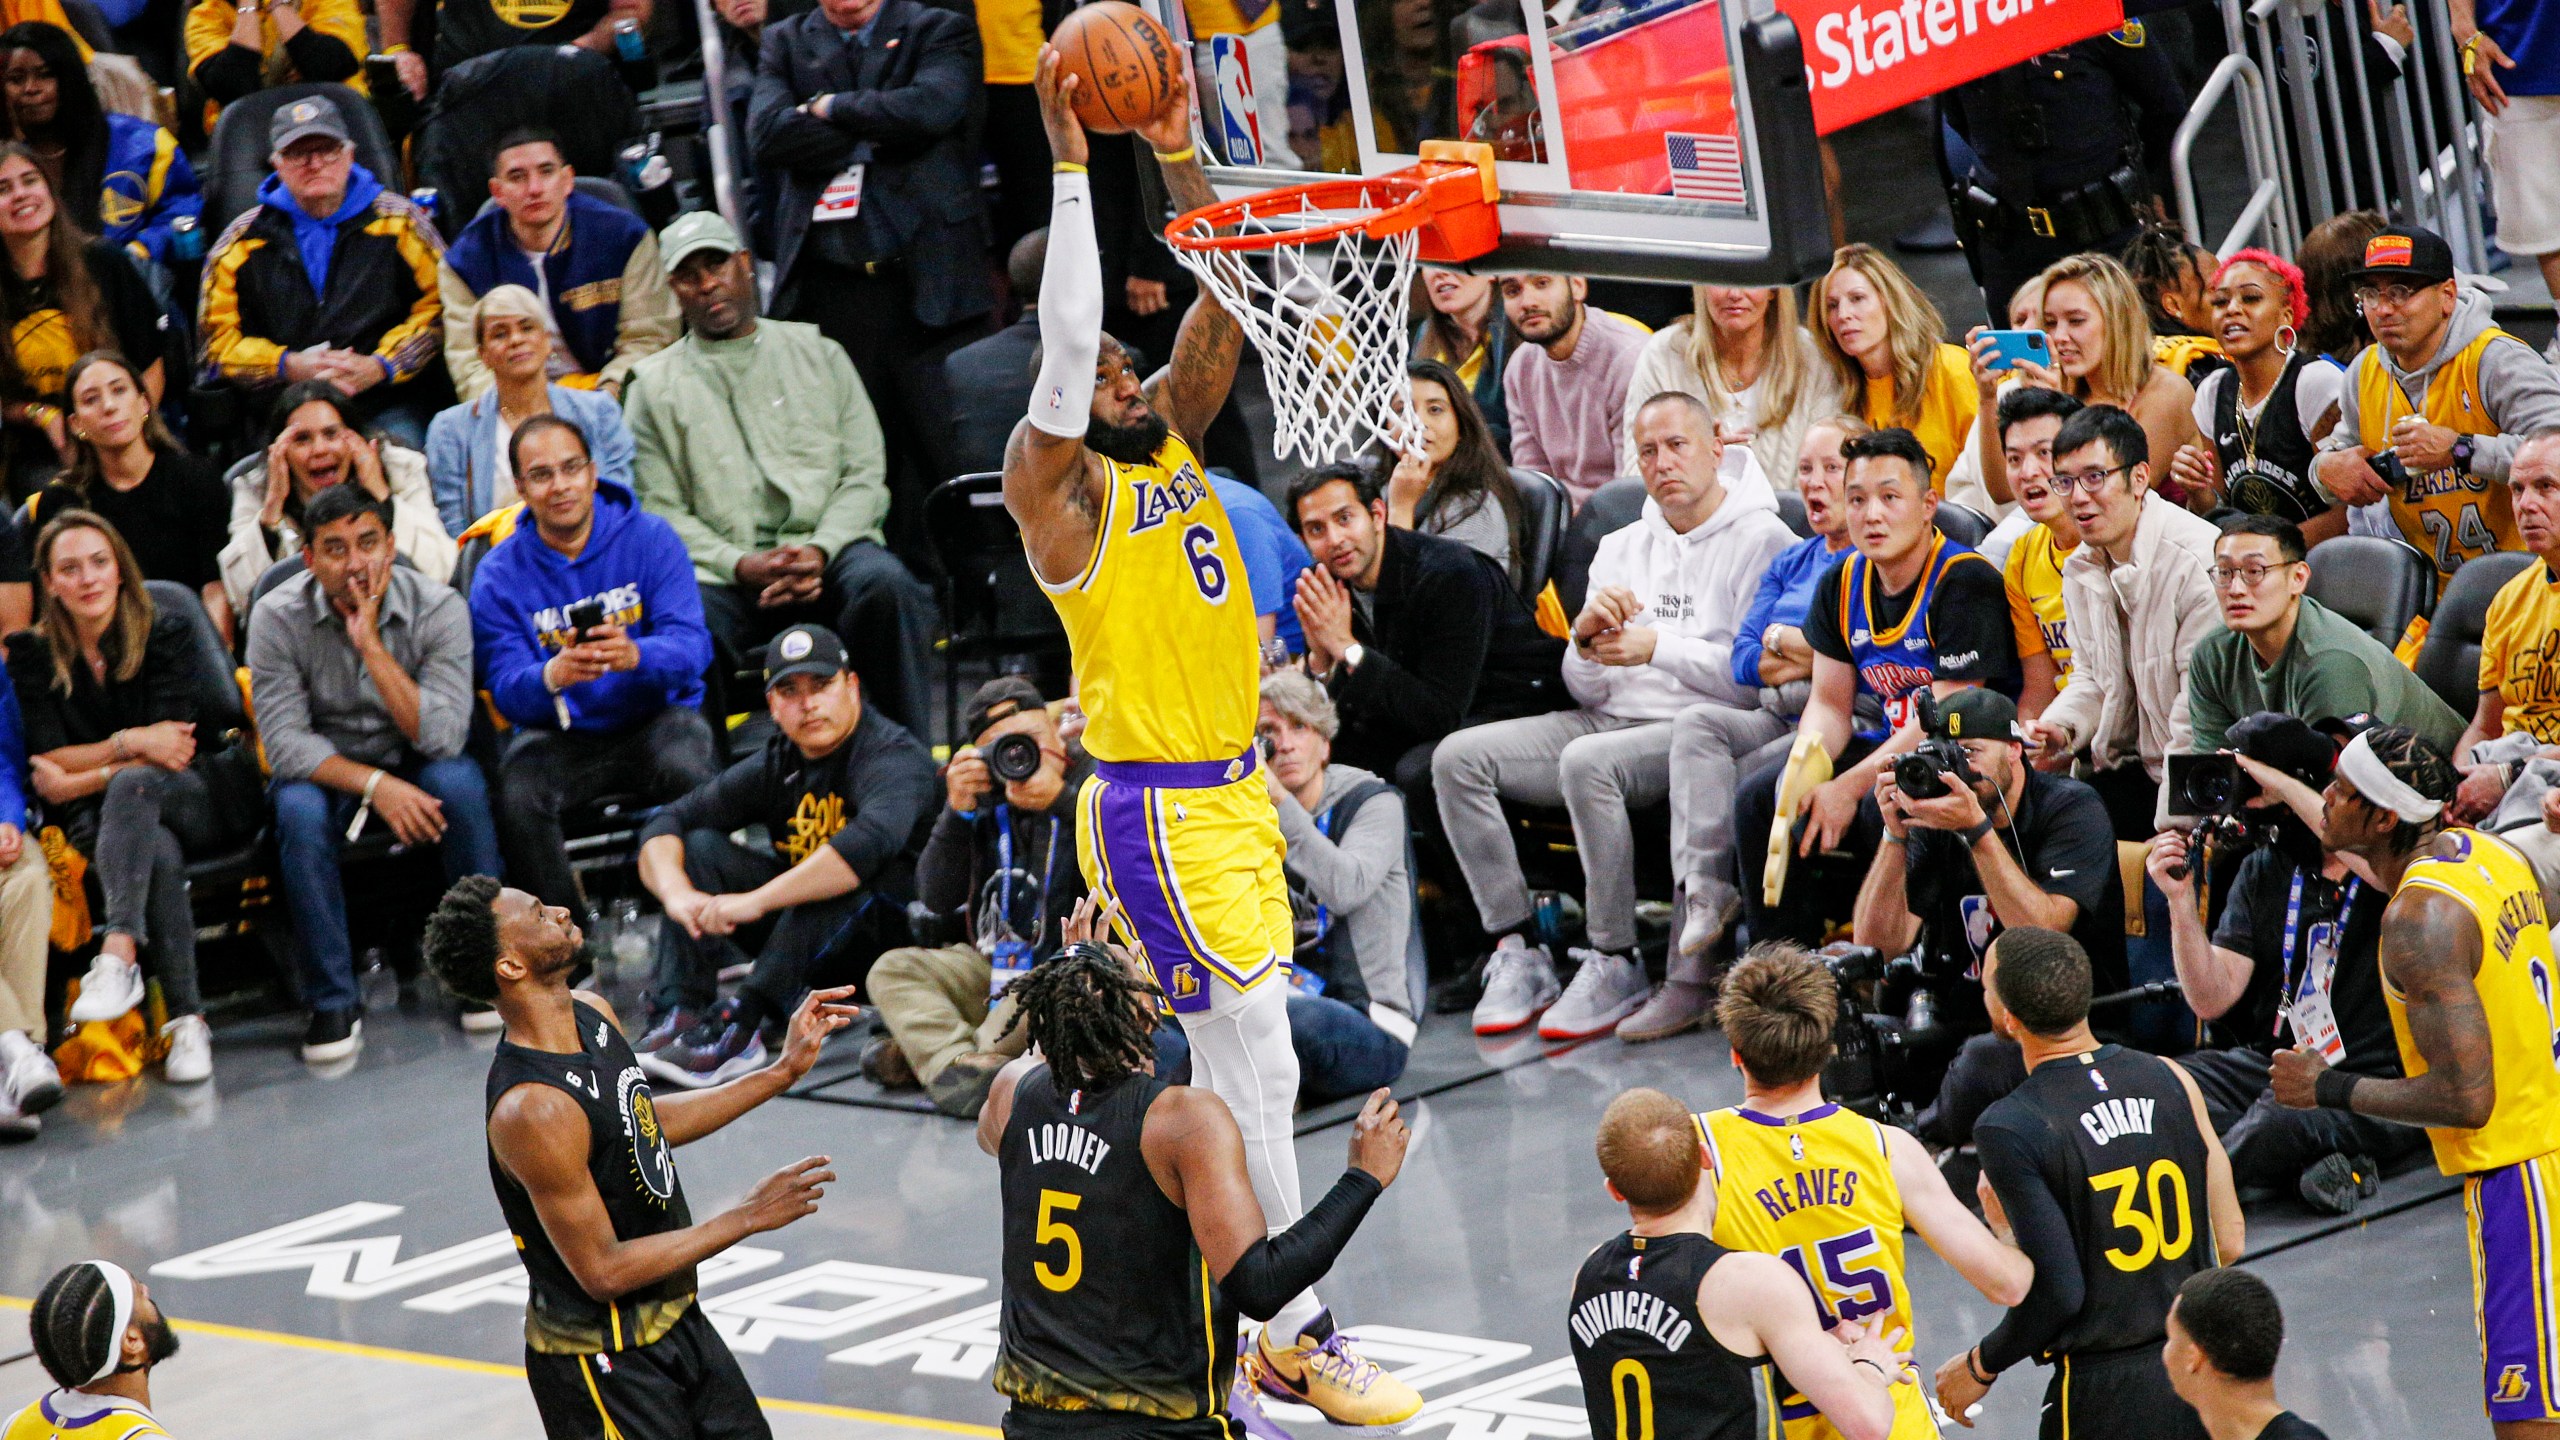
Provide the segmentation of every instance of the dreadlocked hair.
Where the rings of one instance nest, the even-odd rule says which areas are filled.
[[[1064,1090],[1105,1089],[1141,1069],[1153,1058],[1153,1017],[1163,993],[1152,983],[1138,978],[1119,958],[1100,945],[1074,944],[1011,983],[1005,992],[1018,1002],[1014,1027],[1025,1027]]]
[[[2126,247],[2121,260],[2138,287],[2148,317],[2156,334],[2190,334],[2198,332],[2168,315],[2160,301],[2163,293],[2181,288],[2189,271],[2206,281],[2214,271],[2198,257],[2198,248],[2189,243],[2180,227],[2155,221],[2144,224]]]
[[[64,1389],[89,1384],[110,1355],[121,1348],[122,1336],[115,1330],[114,1299],[105,1274],[95,1265],[84,1261],[64,1268],[41,1290],[28,1315],[33,1348],[45,1371]]]
[[[423,958],[445,988],[468,1000],[486,1004],[496,1000],[497,985],[494,970],[500,947],[493,904],[502,886],[494,876],[474,874],[457,881],[445,892],[427,921],[422,942]]]
[[[2426,799],[2449,807],[2459,789],[2460,777],[2448,760],[2409,726],[2385,725],[2368,728],[2363,736],[2372,755],[2394,776]],[[2442,816],[2426,822],[2401,821],[2392,831],[2391,842],[2397,853],[2413,852],[2444,823]]]

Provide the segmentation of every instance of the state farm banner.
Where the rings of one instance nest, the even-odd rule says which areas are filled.
[[[2122,0],[1842,0],[1777,0],[1777,7],[1796,24],[1807,63],[1817,132],[1828,135],[1856,122],[2124,24]]]

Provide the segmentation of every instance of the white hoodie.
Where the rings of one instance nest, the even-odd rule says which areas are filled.
[[[1602,538],[1589,571],[1589,593],[1617,584],[1633,592],[1648,611],[1639,622],[1658,630],[1652,660],[1641,666],[1605,666],[1569,649],[1563,661],[1563,680],[1583,708],[1624,720],[1667,720],[1688,706],[1708,700],[1745,709],[1760,705],[1758,690],[1746,691],[1732,682],[1730,653],[1736,630],[1773,558],[1797,539],[1779,516],[1774,489],[1747,448],[1732,445],[1720,472],[1726,496],[1708,519],[1685,535],[1674,533],[1657,504],[1648,497],[1639,520]]]

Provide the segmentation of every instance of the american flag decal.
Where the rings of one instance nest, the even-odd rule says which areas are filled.
[[[1749,203],[1738,137],[1666,131],[1665,142],[1673,198],[1739,206]]]

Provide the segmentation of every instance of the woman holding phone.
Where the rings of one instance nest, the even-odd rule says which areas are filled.
[[[2301,343],[2310,310],[2306,281],[2297,265],[2260,248],[2243,249],[2216,268],[2209,291],[2213,327],[2232,366],[2207,376],[2197,389],[2192,418],[2202,433],[2199,441],[2181,446],[2171,461],[2171,473],[2187,488],[2221,492],[2238,510],[2278,516],[2301,527],[2310,544],[2345,532],[2347,508],[2332,502],[2311,479],[2316,446],[2338,422],[2343,370]]]
[[[2193,417],[2194,388],[2187,380],[2155,361],[2152,333],[2138,289],[2123,265],[2108,255],[2091,253],[2067,257],[2043,271],[2042,323],[2052,357],[2049,365],[2021,359],[2009,367],[2020,383],[2063,391],[2089,405],[2112,405],[2129,411],[2144,426],[2155,488],[2172,501],[2198,509],[2215,497],[2210,489],[2190,496],[2167,472],[2178,447],[2202,440]],[[1992,497],[2005,505],[2013,500],[2005,465],[1994,448],[1983,454],[1983,480]]]

